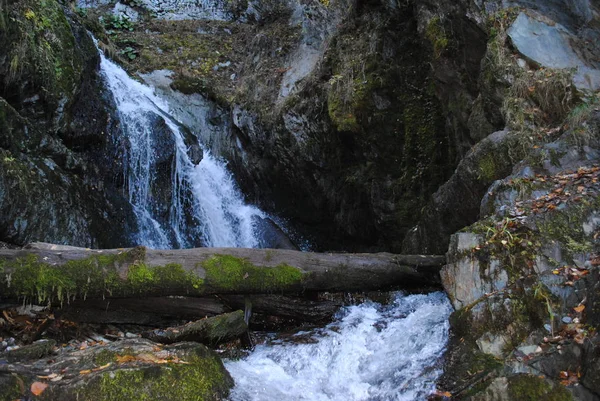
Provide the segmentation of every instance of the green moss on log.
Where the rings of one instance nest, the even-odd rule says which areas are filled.
[[[273,267],[256,266],[246,259],[236,257],[228,255],[216,255],[200,264],[206,271],[205,283],[209,287],[226,291],[238,290],[243,291],[249,291],[272,292],[295,287],[300,288],[303,278],[303,273],[300,269],[284,264]]]
[[[85,298],[89,295],[98,296],[124,296],[150,292],[154,294],[162,292],[172,294],[184,291],[190,295],[200,295],[203,290],[203,279],[193,273],[185,271],[180,264],[168,264],[164,266],[149,266],[143,262],[145,249],[141,247],[117,254],[96,254],[80,260],[72,260],[60,265],[54,266],[49,264],[32,254],[10,261],[0,259],[0,292],[6,297],[17,297],[35,301],[39,303],[65,302],[77,298]],[[128,265],[125,275],[119,271],[119,266]]]

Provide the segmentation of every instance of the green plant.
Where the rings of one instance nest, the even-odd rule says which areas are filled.
[[[80,16],[84,18],[85,18],[88,16],[88,12],[86,8],[79,7],[75,7],[75,12]]]
[[[554,321],[556,316],[553,309],[551,300],[551,296],[548,292],[546,288],[542,284],[538,282],[534,288],[534,297],[539,300],[543,300],[545,302],[547,311],[549,315],[550,321],[550,329],[552,337],[556,336],[555,335],[554,330]]]
[[[127,59],[132,60],[136,59],[138,51],[133,48],[129,46],[127,46],[119,52],[119,56],[120,55],[127,58]]]
[[[112,15],[107,19],[103,19],[102,21],[104,25],[105,29],[107,29],[107,33],[113,33],[110,31],[117,30],[123,30],[134,31],[134,24],[128,16],[124,15]]]
[[[443,24],[442,20],[438,17],[433,17],[430,21],[427,27],[426,32],[426,36],[433,46],[434,58],[437,59],[440,57],[447,48],[449,44],[449,40],[446,34]]]

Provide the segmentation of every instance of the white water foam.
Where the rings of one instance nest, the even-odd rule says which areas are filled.
[[[310,334],[314,344],[283,343],[258,346],[249,356],[239,361],[227,361],[226,367],[236,382],[230,398],[234,401],[408,401],[424,400],[435,390],[435,382],[441,373],[440,362],[447,343],[449,328],[448,317],[453,309],[444,293],[434,293],[426,295],[397,295],[393,303],[387,307],[371,302],[345,308],[340,311],[335,322]]]
[[[169,113],[169,105],[154,93],[153,89],[130,78],[124,70],[100,53],[101,57],[100,71],[114,98],[120,118],[122,132],[128,140],[125,175],[127,179],[129,200],[133,207],[139,226],[137,243],[158,249],[181,248],[198,245],[210,247],[257,247],[259,243],[254,231],[255,218],[264,218],[265,214],[256,207],[245,204],[241,193],[224,163],[213,156],[205,148],[203,160],[196,166],[190,159],[180,126]],[[159,152],[175,153],[173,172],[171,179],[172,189],[168,222],[161,221],[156,210],[156,202],[152,195],[153,184],[158,179],[156,169]],[[174,137],[174,149],[158,149],[156,134],[157,119],[162,119]]]

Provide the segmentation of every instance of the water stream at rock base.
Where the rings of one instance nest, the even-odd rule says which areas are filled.
[[[307,333],[298,333],[291,339],[310,338],[309,343],[276,340],[256,347],[251,354],[241,360],[225,362],[236,383],[231,395],[231,401],[412,401],[425,399],[435,388],[435,382],[441,373],[440,362],[448,339],[450,304],[444,294],[407,295],[398,292],[390,306],[372,302],[341,308],[333,324]],[[130,78],[126,72],[101,53],[100,71],[116,103],[125,147],[125,172],[129,198],[138,222],[137,243],[154,248],[178,248],[201,245],[215,247],[257,247],[260,241],[255,232],[255,220],[266,216],[256,207],[246,204],[225,164],[203,149],[204,156],[198,165],[192,161],[182,126],[170,115],[168,103],[156,95],[153,89]],[[159,209],[157,182],[166,177],[159,172],[164,155],[173,155],[166,163],[171,186],[167,194],[169,208],[168,212]]]
[[[154,93],[153,89],[130,78],[124,70],[107,58],[101,53],[100,71],[116,103],[123,136],[127,139],[124,172],[127,182],[129,200],[133,207],[139,228],[136,238],[137,243],[157,249],[182,248],[196,246],[219,247],[257,247],[259,242],[254,228],[257,218],[264,218],[265,214],[257,208],[244,202],[242,195],[224,163],[203,149],[203,158],[197,166],[191,160],[180,124],[169,115],[169,105]],[[159,176],[159,166],[167,164],[167,180],[171,181],[170,195],[161,195],[164,176]],[[160,210],[168,197],[169,210]],[[172,154],[172,160],[160,160]]]
[[[335,321],[324,328],[307,333],[297,333],[296,337],[310,336],[310,343],[302,343],[275,341],[266,345],[260,345],[248,356],[240,360],[226,362],[226,367],[236,382],[230,398],[234,401],[412,401],[425,400],[435,389],[435,382],[441,373],[441,360],[448,339],[449,325],[448,319],[452,308],[445,294],[439,292],[426,295],[407,295],[397,293],[393,302],[388,306],[370,302],[343,308],[336,317]]]

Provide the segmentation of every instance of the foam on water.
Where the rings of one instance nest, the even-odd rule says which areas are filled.
[[[230,398],[234,401],[403,401],[425,400],[435,389],[435,382],[441,373],[440,361],[447,343],[449,327],[448,318],[452,309],[447,297],[442,293],[406,296],[399,293],[391,305],[385,306],[371,302],[345,308],[340,311],[335,322],[310,334],[315,343],[304,344],[288,343],[260,345],[247,357],[238,361],[227,361],[226,366],[236,383]]]

